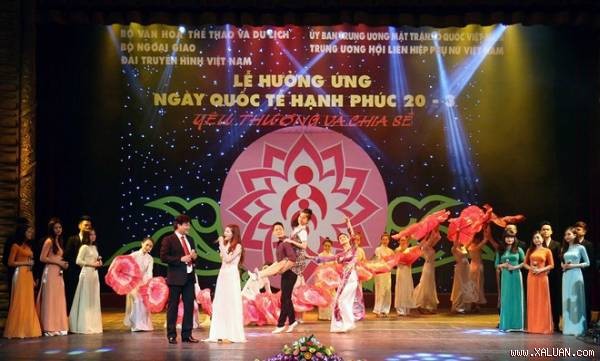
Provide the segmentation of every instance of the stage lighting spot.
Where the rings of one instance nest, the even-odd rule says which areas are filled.
[[[441,358],[449,358],[454,357],[454,355],[450,354],[438,354],[437,356]]]
[[[432,354],[430,353],[418,353],[414,355],[420,357],[425,357],[432,356]]]
[[[468,361],[469,360],[473,360],[473,357],[465,356],[459,357],[460,360],[464,360]]]
[[[98,353],[102,353],[114,351],[113,350],[112,348],[104,347],[102,348],[100,348],[94,351],[94,352]]]
[[[185,34],[186,28],[184,26],[179,26],[178,31],[183,34],[184,32]]]
[[[468,330],[463,331],[463,333],[468,334],[488,335],[492,335],[496,336],[498,335],[502,335],[503,333],[496,329],[472,329]]]
[[[53,354],[57,354],[61,352],[61,350],[48,350],[44,352],[44,354],[53,355]]]
[[[43,338],[38,338],[40,339],[36,339],[24,341],[20,342],[21,345],[24,344],[38,343],[41,342],[42,339],[45,339]]]
[[[402,359],[408,359],[412,357],[412,355],[402,354],[400,354],[396,356],[397,358]]]
[[[67,355],[79,355],[87,352],[85,351],[87,350],[74,350],[69,352],[68,351]]]
[[[247,332],[244,334],[248,337],[271,337],[271,335],[270,333],[258,332]]]

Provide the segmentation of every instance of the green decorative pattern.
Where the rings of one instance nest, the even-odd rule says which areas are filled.
[[[196,246],[196,251],[199,257],[217,265],[221,263],[219,253],[205,240],[216,239],[222,227],[220,212],[220,207],[217,201],[206,197],[201,197],[188,201],[182,198],[174,196],[167,196],[145,204],[145,206],[163,211],[174,218],[182,213],[193,213],[194,208],[200,206],[207,206],[211,208],[215,221],[209,225],[202,225],[197,218],[192,218],[189,236],[194,239]],[[397,224],[393,217],[394,210],[401,205],[407,204],[419,210],[431,207],[422,217],[443,209],[449,209],[463,204],[459,201],[442,195],[430,195],[420,200],[409,196],[400,196],[391,201],[388,206],[386,232],[396,231],[397,232],[418,221],[417,217],[410,218],[406,224],[402,225]],[[122,246],[109,258],[104,266],[108,266],[116,256],[122,255],[140,247],[140,241],[133,241]],[[173,228],[170,224],[155,231],[151,236],[156,242],[155,247],[159,247],[160,240],[166,235],[172,232]],[[436,267],[454,262],[454,257],[441,250],[436,253]],[[482,249],[482,260],[493,261],[495,254],[492,248],[487,245]],[[218,276],[219,267],[206,270],[196,270],[197,276]],[[363,288],[373,291],[373,280],[363,283]],[[166,266],[158,257],[154,257],[154,263],[159,265]],[[422,267],[414,267],[411,272],[418,273],[422,272]],[[247,272],[243,272],[242,277],[243,284],[248,279]],[[440,226],[440,232],[447,234],[447,226]]]
[[[206,239],[216,238],[218,233],[221,228],[220,208],[218,203],[213,199],[205,197],[198,198],[188,201],[182,198],[174,196],[167,196],[147,203],[145,206],[163,211],[174,218],[180,214],[184,213],[189,214],[196,206],[209,206],[212,210],[214,214],[214,223],[207,226],[202,225],[196,218],[192,218],[189,235],[195,242],[197,255],[201,258],[216,264],[220,264],[221,260],[218,252],[207,243]],[[115,257],[126,253],[141,246],[139,241],[134,241],[124,245],[115,252],[105,264],[109,265]],[[170,224],[159,229],[151,236],[156,242],[156,247],[158,247],[162,237],[172,232],[173,228]],[[196,270],[197,276],[215,276],[219,273],[219,268],[205,270]],[[154,263],[160,265],[166,266],[158,257],[154,257]]]

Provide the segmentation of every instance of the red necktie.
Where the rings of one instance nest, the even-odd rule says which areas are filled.
[[[183,248],[185,256],[190,255],[190,253],[187,241],[184,235],[181,235],[182,248]],[[191,263],[187,263],[185,264],[189,264]]]

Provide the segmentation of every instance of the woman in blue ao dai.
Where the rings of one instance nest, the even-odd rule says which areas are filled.
[[[563,251],[561,266],[563,270],[562,287],[563,335],[581,335],[585,332],[587,320],[586,319],[586,312],[584,282],[583,275],[581,269],[589,266],[590,262],[585,247],[577,243],[574,228],[568,228],[565,232],[562,253]]]

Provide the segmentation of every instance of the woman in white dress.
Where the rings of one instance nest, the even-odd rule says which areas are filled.
[[[244,331],[243,306],[241,291],[241,286],[238,266],[243,258],[243,249],[241,243],[241,236],[239,226],[235,225],[229,225],[224,229],[223,236],[218,239],[220,255],[222,260],[222,265],[219,272],[216,284],[213,306],[212,320],[209,333],[209,338],[204,340],[207,342],[246,342]]]
[[[385,273],[374,275],[375,295],[375,299],[373,311],[377,317],[387,317],[390,311],[391,305],[391,272],[385,272]],[[385,261],[394,255],[394,251],[388,247],[390,239],[389,234],[385,233],[381,235],[380,246],[375,249],[375,259],[381,261]]]
[[[139,331],[153,331],[153,326],[151,316],[146,307],[141,296],[139,294],[139,286],[128,294],[126,298],[126,306],[124,322],[126,326],[130,327],[132,332]],[[140,250],[131,253],[131,256],[137,261],[142,273],[142,278],[141,285],[145,284],[150,279],[153,277],[153,258],[150,254],[154,244],[154,241],[150,238],[146,238],[142,241]]]
[[[76,262],[81,268],[79,279],[69,316],[69,328],[72,333],[81,333],[85,334],[102,333],[102,319],[100,303],[100,291],[99,278],[97,268],[102,267],[102,262],[97,250],[96,243],[96,232],[92,229],[88,232],[83,232],[82,244],[77,255]]]
[[[436,312],[439,302],[435,278],[435,262],[436,252],[435,247],[441,238],[441,236],[437,228],[431,232],[426,239],[420,242],[420,246],[422,251],[422,256],[424,262],[419,283],[415,288],[413,294],[414,302],[420,313],[431,314]]]
[[[412,269],[411,265],[399,263],[396,272],[396,279],[394,301],[395,307],[399,316],[406,316],[410,315],[411,309],[417,308],[413,298],[414,288],[414,284],[412,274]],[[414,247],[420,247],[418,246],[409,247],[409,240],[405,237],[401,237],[399,241],[399,247],[395,248],[395,252],[410,253]]]
[[[451,312],[453,313],[464,314],[470,310],[471,303],[476,300],[476,290],[473,283],[469,277],[469,261],[467,257],[468,253],[466,247],[458,242],[455,241],[451,249],[451,250],[456,262],[454,270],[454,274],[453,283],[450,300],[451,302]]]
[[[471,306],[473,312],[478,312],[481,305],[488,303],[485,297],[484,284],[484,266],[482,257],[483,247],[488,243],[488,238],[478,234],[474,238],[472,242],[468,244],[467,249],[470,258],[469,269],[469,279],[475,288],[475,297]]]
[[[364,263],[367,259],[364,249],[360,246],[362,241],[362,237],[363,237],[361,232],[355,232],[351,227],[348,230],[354,244],[356,248],[356,258],[357,263]],[[358,301],[354,306],[354,312],[355,320],[359,321],[364,319],[366,315],[366,307],[365,309],[363,290],[362,283],[359,279],[359,282],[357,292],[359,292]],[[348,222],[349,225],[349,219]]]
[[[322,243],[323,247],[323,251],[318,254],[318,256],[323,257],[328,257],[333,256],[336,254],[332,251],[333,247],[333,243],[328,237]],[[318,320],[331,320],[332,305],[324,307],[318,307]],[[334,261],[329,262],[325,262],[319,265],[319,267],[326,266],[337,263]],[[336,298],[335,297],[335,290],[331,290],[332,299]]]

